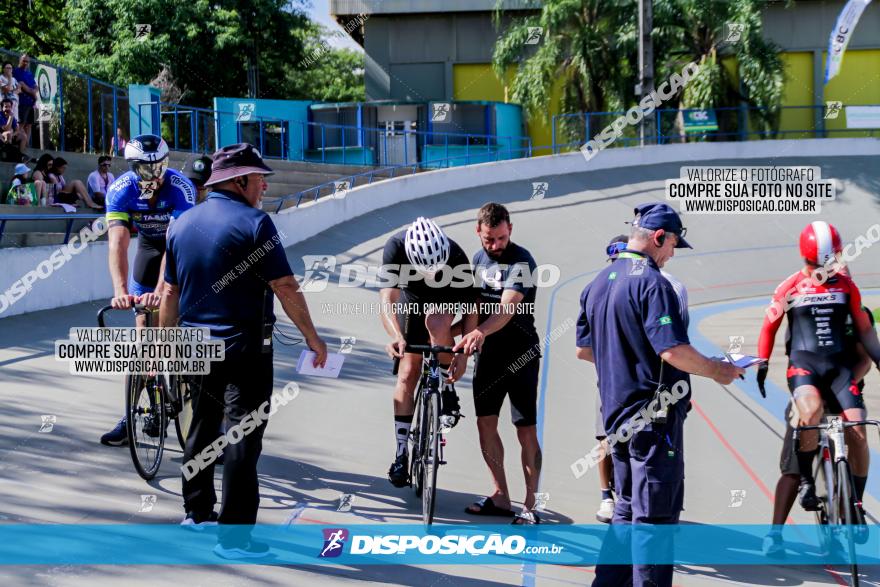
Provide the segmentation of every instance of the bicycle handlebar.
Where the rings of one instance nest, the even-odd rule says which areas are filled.
[[[876,420],[864,420],[860,421],[845,421],[841,423],[843,428],[847,428],[865,425],[872,425],[880,427],[880,421]],[[833,427],[832,421],[825,424],[806,426],[799,426],[795,428],[795,432],[798,432],[808,430],[818,430],[822,429],[827,430]]]
[[[115,308],[111,305],[107,305],[99,310],[97,314],[97,321],[100,328],[105,328],[104,315],[107,311],[114,310],[126,310],[126,308]],[[143,304],[134,304],[131,308],[127,308],[131,310],[136,314],[139,314],[148,311],[148,307]]]
[[[430,345],[414,345],[406,344],[404,352],[407,353],[418,353],[431,355],[435,355],[443,353],[460,354],[465,354],[464,350],[453,351],[453,347],[448,346]],[[400,358],[395,356],[393,364],[392,375],[398,375],[399,367]],[[474,352],[474,356],[478,356],[478,352]],[[475,365],[477,359],[475,357]]]

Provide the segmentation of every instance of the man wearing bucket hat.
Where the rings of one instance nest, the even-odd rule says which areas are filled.
[[[226,430],[241,429],[239,424],[271,398],[273,382],[272,326],[275,322],[273,292],[316,356],[314,366],[324,366],[327,351],[312,322],[306,302],[287,261],[279,233],[260,205],[266,186],[265,177],[273,173],[251,144],[236,144],[222,148],[214,154],[207,199],[173,224],[169,232],[160,322],[162,326],[209,327],[213,338],[225,341],[225,359],[211,364],[210,373],[201,377],[193,396],[193,418],[184,453],[182,490],[186,515],[183,524],[199,529],[205,525],[220,523],[215,554],[228,559],[250,559],[268,555],[268,546],[250,540],[250,530],[257,518],[259,499],[257,463],[261,451],[265,421],[244,436],[226,446],[220,513],[213,512],[216,499],[213,481],[214,457],[204,458],[202,451],[214,443],[225,415]]]

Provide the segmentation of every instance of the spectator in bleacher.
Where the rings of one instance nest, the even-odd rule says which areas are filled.
[[[88,192],[83,183],[79,180],[74,180],[69,183],[66,181],[63,175],[67,167],[67,161],[61,157],[56,157],[50,170],[48,179],[48,183],[55,186],[54,191],[54,196],[55,202],[65,203],[71,205],[77,205],[79,201],[85,204],[87,207],[103,211],[104,207],[97,203],[90,197]]]
[[[38,97],[36,81],[33,74],[29,70],[30,59],[28,55],[22,54],[19,59],[19,66],[13,70],[13,75],[18,82],[20,87],[20,96],[18,114],[26,140],[26,145],[30,144],[31,129],[34,119],[34,106]]]
[[[18,82],[13,75],[13,66],[11,62],[4,62],[2,72],[0,75],[0,99],[9,99],[13,101],[13,113],[19,121],[20,117],[18,110],[20,87]]]
[[[20,152],[24,153],[26,142],[26,138],[21,127],[13,114],[13,101],[7,98],[2,98],[2,110],[0,110],[0,139],[3,143],[17,147]]]
[[[106,195],[110,184],[116,179],[110,170],[112,157],[104,155],[98,157],[98,166],[96,170],[90,173],[87,180],[87,188],[90,197],[98,204],[105,205]]]
[[[14,169],[14,173],[5,203],[11,205],[38,206],[46,204],[45,195],[46,187],[45,183],[39,180],[34,180],[31,172],[27,165],[23,163],[18,163]]]
[[[35,180],[39,180],[48,183],[49,173],[53,165],[54,157],[50,154],[47,153],[40,156],[37,160],[32,175]]]
[[[115,137],[111,141],[111,145],[110,150],[111,154],[121,154],[128,142],[123,135],[121,127],[117,127]]]

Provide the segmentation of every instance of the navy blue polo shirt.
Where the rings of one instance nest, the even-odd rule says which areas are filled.
[[[601,272],[583,290],[580,300],[580,312],[577,324],[576,343],[578,347],[591,347],[597,369],[605,430],[611,434],[651,401],[660,379],[661,352],[676,346],[689,343],[686,326],[683,321],[675,291],[649,256],[627,250]],[[666,363],[663,368],[663,382],[671,388],[677,381],[684,380],[690,386],[689,375]],[[684,416],[690,395],[675,404],[676,412]]]
[[[225,339],[227,356],[260,351],[262,343],[262,324],[274,322],[273,297],[269,282],[292,274],[280,237],[269,215],[253,207],[242,197],[232,192],[218,190],[210,193],[204,202],[181,215],[170,225],[166,254],[165,281],[180,287],[180,326],[210,327],[212,337]]]

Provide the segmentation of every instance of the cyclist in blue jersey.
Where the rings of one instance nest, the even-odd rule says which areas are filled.
[[[165,141],[158,135],[146,134],[136,137],[126,145],[124,155],[131,169],[111,183],[106,196],[109,248],[109,265],[114,291],[112,306],[119,309],[129,308],[136,303],[158,308],[163,280],[167,229],[172,220],[196,204],[196,189],[192,182],[179,172],[168,168],[169,149]],[[101,437],[102,445],[121,446],[127,443],[124,416],[114,429]],[[132,226],[138,231],[137,250],[130,272],[128,264],[128,250]],[[136,326],[145,327],[146,317],[139,314]]]

